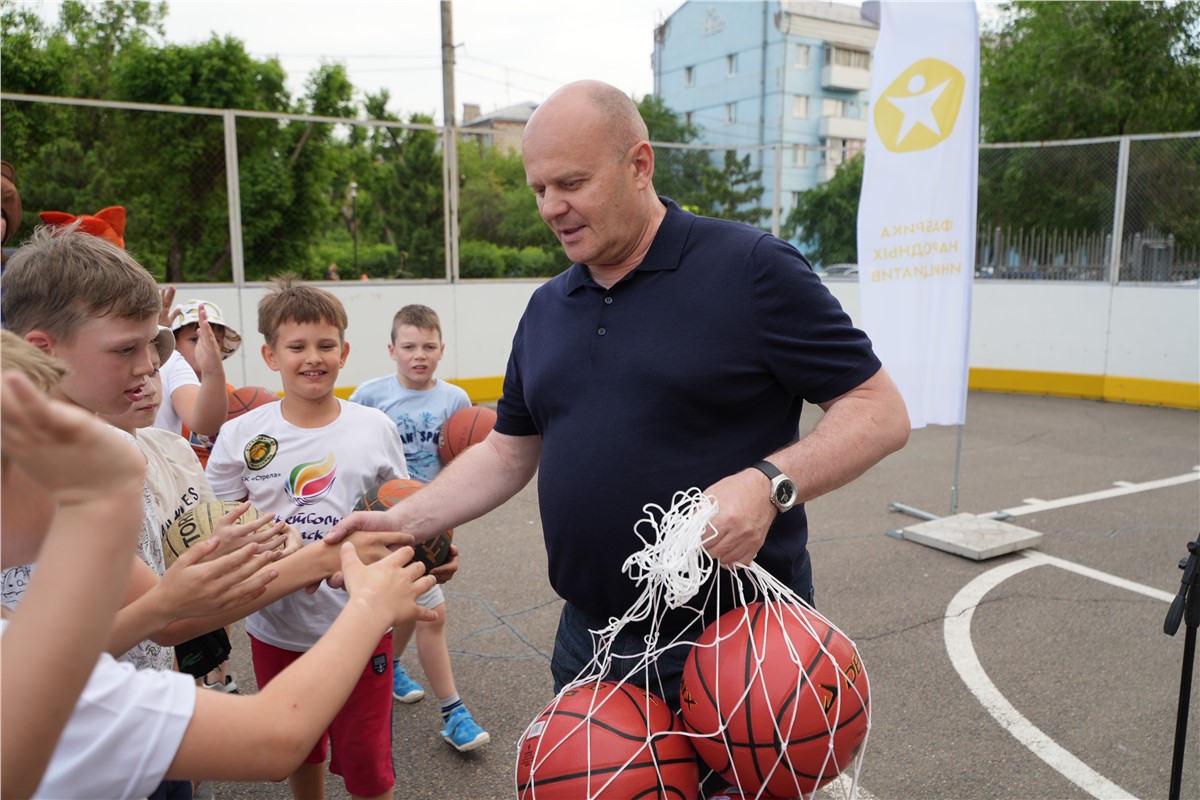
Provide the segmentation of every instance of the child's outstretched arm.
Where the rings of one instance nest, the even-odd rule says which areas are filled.
[[[144,564],[135,564],[126,601],[128,605],[119,612],[117,625],[124,639],[110,644],[110,652],[133,635],[133,643],[148,638],[162,645],[174,645],[225,625],[231,624],[291,593],[319,583],[340,572],[340,553],[336,547],[303,547],[297,553],[270,561],[274,553],[253,554],[248,549],[229,562],[230,556],[223,556],[220,563],[239,570],[226,576],[233,581],[234,591],[242,593],[242,601],[231,605],[225,602],[220,611],[204,609],[194,603],[183,605],[151,599],[142,601],[133,608],[135,602],[159,583],[158,577]],[[350,537],[362,561],[370,563],[388,557],[398,537],[395,533],[358,532]],[[193,572],[211,563],[202,552],[191,558],[201,562],[192,564],[188,571]],[[248,577],[241,571],[256,562],[264,565]],[[192,555],[189,550],[168,571],[168,575]],[[198,571],[195,576],[206,581]]]
[[[229,780],[282,779],[298,766],[347,699],[387,627],[413,620],[433,620],[434,612],[416,605],[416,598],[435,584],[433,576],[422,576],[423,567],[417,563],[406,565],[413,555],[412,547],[403,547],[371,565],[364,565],[350,542],[340,549],[341,565],[350,598],[341,614],[316,645],[255,695],[232,695],[198,689],[194,714],[166,777],[172,779],[206,779]]]
[[[200,386],[189,385],[176,388],[166,400],[172,404],[185,425],[194,432],[214,437],[228,417],[228,398],[225,373],[221,352],[207,318],[205,308],[202,303],[199,310],[199,337],[195,352],[199,372]]]
[[[270,566],[280,555],[277,551],[257,552],[258,546],[252,543],[219,558],[210,557],[219,542],[211,538],[190,548],[159,578],[136,554],[123,605],[116,617],[106,650],[116,657],[146,638],[165,646],[178,644],[220,626],[216,624],[185,636],[169,629],[173,622],[191,617],[226,616],[263,596],[278,573]]]
[[[30,585],[8,625],[0,652],[0,725],[7,731],[21,733],[4,737],[0,767],[0,796],[29,796],[38,785],[58,739],[108,637],[126,583],[141,524],[144,460],[136,447],[90,414],[44,396],[20,373],[7,373],[2,377],[0,443],[8,463],[3,479],[3,541],[17,552],[37,543],[18,539],[43,539]]]

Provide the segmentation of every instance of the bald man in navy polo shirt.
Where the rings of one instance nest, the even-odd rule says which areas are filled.
[[[725,567],[756,561],[803,597],[814,597],[803,503],[853,480],[906,442],[910,428],[903,400],[862,334],[793,246],[752,226],[693,215],[653,190],[654,155],[645,125],[630,97],[603,82],[581,81],[561,87],[533,113],[524,131],[523,150],[527,179],[543,216],[574,265],[534,291],[515,335],[495,428],[486,441],[462,454],[426,488],[388,511],[356,513],[337,526],[333,540],[351,529],[402,530],[420,540],[483,515],[513,497],[536,473],[551,585],[565,600],[551,666],[556,692],[590,663],[593,653],[589,631],[628,611],[639,591],[619,567],[642,544],[633,531],[648,502],[670,508],[673,493],[695,487],[717,498],[716,535],[705,547]],[[628,676],[678,707],[678,684],[686,648],[674,648],[660,657],[651,674]],[[695,638],[701,632],[695,614],[668,612],[663,630]],[[614,643],[613,654],[643,652],[645,630],[633,625]],[[803,401],[820,406],[825,414],[806,437],[797,438]]]

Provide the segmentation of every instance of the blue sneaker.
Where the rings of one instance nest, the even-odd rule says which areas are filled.
[[[488,733],[478,726],[465,706],[461,706],[452,712],[446,722],[446,727],[440,732],[444,739],[460,752],[470,751],[489,743],[491,738]]]
[[[410,704],[415,703],[423,699],[425,693],[422,687],[408,675],[402,665],[397,662],[393,662],[394,669],[393,680],[393,695],[395,699],[403,703]]]

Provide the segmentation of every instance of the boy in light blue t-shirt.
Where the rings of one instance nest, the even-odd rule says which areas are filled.
[[[396,373],[362,383],[350,397],[350,401],[383,410],[396,424],[411,477],[427,484],[442,470],[438,452],[438,436],[446,420],[456,412],[471,405],[468,395],[459,387],[434,377],[445,350],[438,314],[425,305],[407,305],[394,316],[388,352],[397,367]],[[421,665],[439,701],[445,726],[440,735],[460,752],[473,750],[490,742],[489,734],[476,723],[459,696],[453,676],[445,631],[446,613],[444,596],[440,584],[421,596],[417,603],[436,612],[438,619],[395,627],[393,634],[393,695],[403,703],[414,703],[424,698],[424,690],[404,670],[399,660],[414,632]]]

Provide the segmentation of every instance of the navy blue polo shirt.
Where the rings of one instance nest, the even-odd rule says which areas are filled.
[[[752,226],[693,215],[662,197],[668,211],[643,262],[609,290],[592,280],[586,266],[578,263],[534,291],[515,334],[495,429],[510,435],[541,435],[543,444],[538,476],[539,501],[552,587],[567,601],[602,617],[623,615],[641,592],[620,567],[630,554],[644,547],[633,531],[647,503],[670,508],[674,493],[694,487],[703,489],[797,439],[802,400],[820,404],[861,385],[881,367],[865,334],[856,328],[801,255],[791,245]],[[800,505],[777,518],[756,561],[787,584],[806,552],[807,526],[804,509]]]

